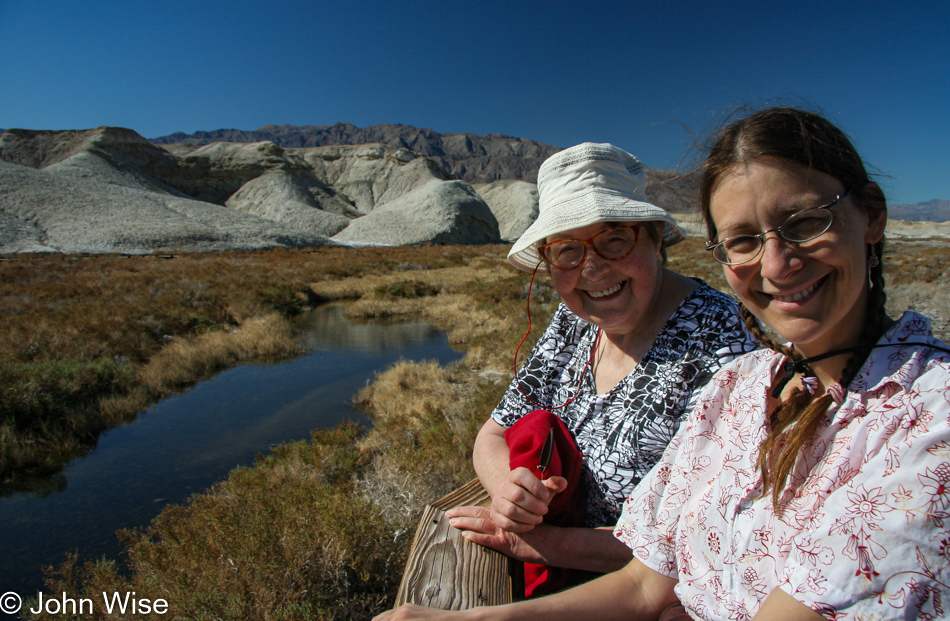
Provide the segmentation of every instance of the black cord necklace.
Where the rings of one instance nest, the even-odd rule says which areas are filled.
[[[788,382],[794,377],[796,373],[805,373],[809,364],[815,362],[828,358],[846,353],[857,351],[864,348],[855,345],[854,347],[839,349],[820,355],[800,360],[783,363],[783,369],[785,373],[784,377],[777,383],[772,391],[771,396],[777,399]],[[946,353],[950,353],[950,349],[928,343],[918,342],[907,342],[905,343],[897,343],[877,344],[867,348],[868,350],[886,347],[921,346],[941,351]]]

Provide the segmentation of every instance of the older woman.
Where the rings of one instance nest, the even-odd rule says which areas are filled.
[[[750,353],[723,368],[705,389],[661,460],[626,503],[615,534],[632,548],[635,558],[621,570],[563,593],[503,607],[446,613],[407,607],[392,618],[527,618],[657,618],[678,606],[681,614],[700,619],[945,619],[950,585],[950,350],[932,336],[927,318],[907,311],[896,322],[885,315],[881,255],[886,218],[885,199],[846,136],[821,116],[795,109],[781,108],[761,111],[724,129],[705,163],[701,200],[709,234],[708,250],[724,265],[727,279],[741,300],[747,322],[769,348]],[[761,330],[761,321],[788,343],[776,343]]]
[[[463,508],[448,512],[453,524],[469,538],[530,563],[602,572],[620,568],[630,560],[630,550],[610,534],[626,497],[660,457],[694,396],[724,362],[756,346],[739,319],[734,300],[703,283],[664,268],[665,248],[684,239],[672,216],[646,200],[644,166],[632,155],[612,145],[585,143],[555,154],[543,163],[538,174],[539,216],[514,245],[507,257],[516,268],[531,272],[544,264],[562,301],[546,331],[475,440],[474,466],[493,503],[490,510]],[[555,477],[543,481],[528,467],[511,467],[511,428],[537,409],[554,412],[581,451],[581,482]],[[580,483],[580,508],[587,504],[585,521],[572,527],[559,527],[544,520],[553,497],[571,483]],[[531,571],[528,567],[528,592],[533,595]]]

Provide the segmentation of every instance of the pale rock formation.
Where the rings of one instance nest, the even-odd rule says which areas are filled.
[[[291,228],[217,205],[194,200],[156,189],[140,178],[140,173],[121,168],[93,152],[85,150],[40,170],[0,160],[0,213],[4,214],[5,225],[0,252],[30,251],[30,245],[38,241],[46,248],[68,253],[128,253],[252,249],[279,246],[317,246],[326,244],[326,238],[300,232]]]
[[[408,243],[479,243],[498,240],[497,224],[484,202],[462,181],[446,185],[446,173],[433,161],[406,148],[376,144],[336,147],[285,149],[270,142],[155,146],[131,131],[118,128],[98,128],[93,130],[61,132],[7,131],[0,140],[0,251],[120,252],[125,253],[243,249],[277,246],[310,246],[328,243],[327,237],[345,229],[352,221],[387,206],[390,220],[402,213],[409,221],[387,225],[389,240],[406,239]],[[380,236],[374,233],[362,236],[370,240]]]
[[[352,206],[334,194],[323,192],[319,203],[315,198],[313,192],[291,174],[282,170],[276,170],[264,174],[246,183],[226,201],[226,206],[241,211],[269,220],[282,223],[298,230],[325,236],[332,236],[348,226],[351,219],[341,214],[352,210]],[[324,210],[323,205],[337,203],[335,212]]]
[[[0,211],[0,251],[8,253],[29,252],[27,253],[56,252],[55,248],[47,245],[45,232],[30,222],[18,218]],[[0,161],[0,178],[2,178],[2,167],[8,165]]]
[[[0,138],[0,251],[127,252],[214,250],[324,244],[329,236],[350,243],[408,244],[421,243],[490,243],[516,239],[537,217],[537,189],[533,182],[538,164],[557,148],[502,135],[443,134],[404,126],[376,126],[363,130],[344,124],[320,128],[268,127],[267,131],[234,134],[234,139],[258,138],[256,142],[170,144],[159,147],[130,130],[105,127],[81,131],[7,130]],[[646,191],[651,200],[675,213],[686,213],[695,202],[696,176],[649,169]],[[448,165],[455,174],[482,181],[476,189],[445,172]],[[351,140],[366,139],[367,143],[316,146],[329,140]],[[288,141],[282,146],[264,137]]]
[[[431,180],[426,184],[375,208],[371,213],[355,220],[344,230],[330,239],[346,243],[390,245],[405,245],[426,243],[445,244],[469,244],[492,243],[500,241],[497,221],[483,199],[466,182]]]
[[[379,206],[433,180],[446,180],[446,175],[434,162],[404,149],[396,149],[379,144],[321,147],[298,150],[309,169],[335,191],[348,198],[361,215],[369,213]]]
[[[706,226],[700,213],[674,213],[673,216],[679,226],[687,237],[706,239]]]
[[[936,222],[901,220],[888,219],[885,235],[889,239],[902,239],[906,240],[935,238],[940,239],[945,239],[950,237],[950,222]]]
[[[538,193],[536,184],[512,179],[505,179],[485,184],[473,184],[473,187],[485,201],[498,221],[500,235],[503,241],[514,242],[534,221],[538,215]]]
[[[272,170],[285,170],[289,168],[284,149],[270,142],[257,143],[216,143],[198,148],[179,158],[177,170],[166,179],[169,184],[191,197],[211,203],[222,204],[246,183]]]

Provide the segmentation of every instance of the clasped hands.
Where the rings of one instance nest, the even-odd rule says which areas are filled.
[[[457,507],[445,512],[451,525],[460,530],[466,539],[493,549],[521,561],[537,563],[545,562],[537,547],[538,539],[543,536],[543,529],[536,528],[541,524],[555,495],[565,490],[568,483],[565,478],[556,475],[541,481],[530,469],[520,467],[510,471],[507,477],[496,489],[490,508],[470,506]]]
[[[493,495],[491,507],[462,506],[451,509],[446,512],[452,526],[460,530],[466,539],[493,549],[521,561],[543,563],[543,556],[539,551],[546,527],[536,528],[541,524],[555,495],[565,490],[568,483],[563,477],[554,476],[542,481],[529,469],[520,467],[511,471]],[[467,611],[444,611],[406,604],[396,610],[384,612],[373,621],[394,621],[398,619],[443,619],[464,617]]]

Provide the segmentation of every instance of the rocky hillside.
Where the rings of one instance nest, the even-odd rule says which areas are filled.
[[[155,144],[185,144],[202,146],[217,142],[245,143],[267,141],[284,148],[308,148],[335,145],[358,145],[376,143],[412,151],[435,161],[452,177],[471,183],[487,183],[502,179],[517,179],[535,183],[538,168],[543,160],[561,149],[540,142],[496,134],[480,136],[468,133],[440,133],[433,130],[397,124],[382,124],[361,128],[342,122],[332,125],[316,126],[268,125],[252,131],[222,129],[213,132],[179,133],[151,140]]]
[[[0,252],[120,252],[125,253],[246,249],[280,246],[314,246],[334,242],[328,238],[341,233],[340,242],[385,244],[444,243],[487,243],[500,241],[498,222],[483,199],[465,182],[451,179],[437,162],[407,149],[378,144],[285,149],[271,142],[155,146],[131,130],[105,127],[82,131],[7,130],[0,138]]]
[[[116,252],[127,253],[248,249],[278,246],[312,246],[330,243],[402,245],[420,243],[471,244],[514,240],[537,218],[536,168],[558,148],[532,141],[498,135],[446,134],[400,125],[380,125],[362,129],[341,123],[317,127],[267,126],[251,133],[235,130],[174,136],[148,141],[131,130],[107,127],[72,131],[9,130],[0,135],[0,252]],[[677,214],[694,209],[696,177],[648,168],[647,196]]]
[[[537,216],[536,178],[541,162],[562,148],[530,140],[497,134],[479,135],[468,133],[439,133],[432,130],[405,125],[383,124],[360,128],[342,121],[333,125],[314,126],[268,125],[252,131],[228,129],[190,134],[178,133],[150,140],[156,144],[165,145],[181,153],[188,149],[217,142],[245,142],[268,141],[285,148],[306,148],[330,145],[354,145],[378,143],[397,148],[410,150],[437,162],[449,176],[472,184],[500,218],[501,233],[504,240],[514,240]],[[696,194],[698,190],[698,175],[692,171],[684,174],[648,167],[646,193],[651,200],[674,213],[696,212]]]

